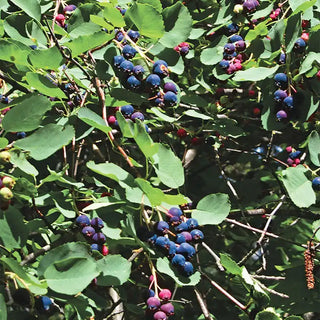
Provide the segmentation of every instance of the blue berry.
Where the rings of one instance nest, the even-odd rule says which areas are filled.
[[[284,73],[277,73],[274,78],[274,79],[276,86],[281,87],[286,87],[288,83],[288,78],[286,74]]]
[[[131,120],[134,121],[137,119],[141,121],[144,121],[144,117],[143,113],[139,112],[134,112],[131,116]]]
[[[127,87],[133,90],[139,89],[141,86],[141,81],[138,79],[133,75],[131,75],[131,77],[130,75],[126,81],[126,83]]]
[[[150,297],[154,297],[155,295],[155,294],[154,290],[150,289],[148,291],[148,296]]]
[[[223,69],[228,69],[230,64],[229,61],[225,60],[223,60],[219,62],[219,66]]]
[[[229,34],[233,34],[239,31],[239,26],[237,24],[233,23],[232,23],[228,25],[227,24],[227,29],[229,33]]]
[[[188,224],[185,222],[180,223],[177,227],[176,225],[175,229],[177,232],[187,231],[189,228]]]
[[[190,231],[190,233],[192,237],[192,239],[196,241],[201,240],[205,239],[204,238],[204,235],[202,231],[198,229],[193,229],[195,230]]]
[[[285,64],[286,62],[286,54],[285,53],[281,53],[279,57],[279,63],[281,64]]]
[[[186,261],[182,268],[183,273],[187,276],[191,276],[193,274],[194,270],[192,263],[191,263],[187,261],[187,263]]]
[[[182,46],[180,49],[180,54],[183,56],[187,55],[189,52],[189,46]]]
[[[229,39],[231,43],[234,43],[238,41],[242,41],[244,39],[239,35],[232,35]]]
[[[176,253],[177,248],[175,243],[173,241],[169,241],[169,244],[167,245],[166,246],[168,250],[168,255],[169,257],[173,257]]]
[[[146,83],[149,88],[153,90],[156,89],[158,89],[160,85],[161,81],[160,77],[156,74],[150,74],[146,79]]]
[[[301,38],[300,38],[295,42],[294,47],[295,51],[300,53],[303,52],[306,46],[306,42]]]
[[[167,82],[165,83],[163,88],[164,92],[168,92],[168,91],[172,92],[176,94],[178,92],[177,88],[175,84],[171,82]]]
[[[87,226],[83,228],[81,232],[82,232],[82,234],[89,238],[92,238],[95,233],[95,229],[94,228],[90,226]]]
[[[136,49],[129,45],[125,45],[122,50],[122,55],[127,59],[131,59],[135,56],[137,52]]]
[[[161,233],[161,234],[166,233],[167,230],[169,230],[169,226],[167,222],[163,221],[159,221],[156,226],[156,230]]]
[[[64,7],[63,12],[66,13],[70,13],[76,10],[77,6],[76,8],[76,5],[70,4],[71,5],[66,5],[68,6]]]
[[[121,109],[121,113],[125,116],[131,116],[132,113],[133,115],[134,109],[132,105],[124,105],[126,106],[121,106],[120,111]]]
[[[294,105],[293,97],[291,96],[286,97],[283,101],[283,104],[288,108],[293,108],[293,103]]]
[[[155,244],[155,245],[161,247],[161,248],[165,248],[166,245],[168,245],[170,240],[167,238],[163,236],[160,236],[156,239]]]
[[[53,303],[51,299],[47,296],[42,296],[41,299],[42,305],[44,310],[48,311]]]
[[[115,67],[120,67],[121,63],[126,60],[125,59],[122,55],[117,55],[119,56],[114,56],[113,59],[113,63]]]
[[[76,218],[76,224],[81,227],[90,226],[90,218],[88,216],[84,215],[81,215]]]
[[[145,71],[143,67],[141,65],[138,65],[134,66],[133,70],[133,74],[138,78],[140,79],[142,78]]]
[[[274,92],[274,98],[276,102],[280,102],[284,100],[286,97],[287,99],[287,95],[286,91],[280,89]]]
[[[177,248],[176,252],[183,255],[188,259],[193,257],[194,256],[196,252],[194,247],[188,243],[183,243]]]
[[[28,135],[24,132],[17,132],[16,136],[17,136],[18,139],[21,139],[26,137]]]
[[[122,61],[119,67],[120,71],[124,72],[125,73],[131,73],[133,70],[134,66],[132,62],[127,60]]]
[[[176,207],[171,207],[168,211],[168,212],[170,215],[179,217],[183,215],[183,213],[181,209]]]
[[[320,177],[317,177],[313,179],[312,182],[312,186],[315,191],[320,191]]]
[[[181,267],[185,264],[186,260],[184,256],[181,254],[176,254],[172,259],[171,261],[172,265],[176,266],[180,266]]]
[[[37,45],[30,45],[30,48],[34,50],[38,49],[37,48]]]
[[[124,34],[120,31],[118,31],[115,36],[115,39],[120,42],[124,39]]]
[[[227,43],[224,47],[224,52],[228,54],[233,54],[235,51],[235,45],[231,43]]]
[[[280,120],[286,119],[288,115],[287,115],[286,111],[282,110],[281,110],[277,112],[276,115],[277,119]]]
[[[185,236],[181,233],[177,234],[177,235],[175,240],[177,244],[185,243],[186,241],[186,240]]]
[[[94,227],[96,229],[102,229],[104,227],[104,223],[102,219],[98,217],[96,217],[92,219],[90,223],[92,227]]]
[[[178,99],[177,96],[174,92],[169,91],[165,93],[163,97],[165,107],[166,106],[171,107],[175,105],[176,105]]]
[[[92,240],[96,243],[100,244],[104,244],[106,242],[106,238],[104,234],[100,232],[97,232],[99,233],[95,233],[92,237]]]
[[[169,72],[168,68],[168,64],[163,60],[158,60],[154,63],[153,68],[153,73],[157,74],[160,77],[164,77],[168,76]]]
[[[91,245],[91,250],[94,251],[100,251],[101,248],[100,248],[99,244],[95,243],[94,243],[92,244]]]
[[[138,31],[130,30],[129,30],[127,34],[128,34],[128,35],[132,41],[137,42],[138,38],[139,40],[140,35]]]
[[[302,152],[298,150],[298,151],[291,152],[289,155],[289,158],[294,159],[296,159],[300,157],[302,153]]]
[[[197,219],[191,218],[186,221],[186,222],[188,226],[189,229],[193,229],[197,227],[198,225],[198,221],[196,220]]]

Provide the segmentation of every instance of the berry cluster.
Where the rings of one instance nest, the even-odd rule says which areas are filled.
[[[256,0],[239,0],[241,1],[236,1],[237,3],[234,7],[233,11],[238,14],[243,12],[247,14],[248,13],[253,13],[259,5],[259,2]]]
[[[172,265],[178,268],[181,273],[186,276],[192,275],[194,271],[194,268],[192,264],[189,260],[195,255],[196,251],[194,247],[191,243],[203,240],[204,236],[202,231],[198,229],[198,220],[191,218],[186,218],[181,209],[172,206],[167,213],[167,221],[160,221],[155,224],[155,233],[147,240],[153,244],[167,255],[170,260]],[[169,235],[174,236],[174,241],[169,239]],[[174,232],[170,230],[170,225],[174,231]]]
[[[186,56],[189,52],[190,46],[187,42],[183,42],[181,43],[177,46],[174,47],[174,50],[180,54],[182,56]]]
[[[269,17],[273,20],[274,20],[280,15],[281,11],[281,9],[279,8],[274,9],[276,10],[272,10],[272,12]]]
[[[13,197],[14,196],[12,190],[15,184],[16,183],[14,179],[8,176],[4,176],[0,178],[0,207],[2,210],[6,210],[10,204],[11,200]],[[4,152],[9,154],[7,155],[10,155],[11,154],[5,151],[2,151],[0,154],[0,159],[3,159],[2,156]],[[11,160],[5,160],[6,162]]]
[[[65,6],[63,10],[63,14],[58,14],[55,18],[56,24],[65,29],[67,29],[67,25],[68,26],[65,22],[67,17],[75,11],[77,7],[76,6],[71,4],[72,5],[69,5]]]
[[[295,167],[302,162],[301,161],[302,152],[298,150],[298,151],[293,148],[290,146],[289,145],[286,149],[287,153],[288,153],[287,164],[292,167]]]
[[[223,60],[220,61],[219,66],[226,71],[227,74],[232,74],[237,71],[242,69],[242,67],[241,63],[245,60],[245,55],[242,53],[244,52],[246,48],[246,44],[242,37],[240,35],[234,34],[228,39],[231,41],[224,46]]]
[[[158,295],[159,296],[156,296],[155,291],[151,289],[150,289],[154,283],[154,279],[151,275],[150,278],[151,282],[149,287],[148,298],[146,302],[147,306],[146,313],[146,318],[152,320],[167,320],[170,316],[174,315],[174,306],[169,301],[171,298],[172,294],[170,290],[168,289],[161,289]]]
[[[85,237],[87,241],[91,244],[91,249],[94,250],[98,251],[104,255],[104,256],[108,255],[109,251],[107,246],[105,244],[106,240],[106,236],[101,232],[101,230],[104,226],[103,220],[101,218],[97,217],[94,218],[90,220],[90,218],[83,214],[76,218],[76,223],[81,229],[82,227],[81,232]]]

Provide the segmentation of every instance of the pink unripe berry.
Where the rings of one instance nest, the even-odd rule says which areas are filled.
[[[316,75],[317,78],[320,82],[320,70],[319,70]]]
[[[109,125],[111,125],[115,124],[116,120],[116,117],[114,116],[109,116],[107,120],[108,120]]]
[[[294,160],[290,158],[287,159],[287,164],[290,166],[294,164]]]
[[[171,297],[171,291],[168,289],[164,289],[160,291],[159,293],[159,297],[161,300],[165,300],[168,301]]]
[[[150,297],[149,299],[148,297],[147,303],[148,309],[152,310],[156,310],[160,307],[161,303],[159,299],[155,297]]]
[[[65,16],[62,14],[58,14],[55,19],[57,23],[61,25],[63,28],[65,21]]]
[[[167,317],[165,313],[161,311],[157,311],[154,315],[153,319],[156,320],[167,320]]]
[[[290,153],[294,150],[293,149],[292,146],[287,146],[286,149],[287,152]]]
[[[304,32],[304,34],[303,32],[300,38],[304,40],[306,42],[308,42],[309,38],[309,33]]]
[[[101,252],[103,256],[107,256],[109,254],[109,250],[107,246],[106,245],[102,245],[102,247]]]
[[[301,162],[299,158],[295,158],[297,159],[294,159],[294,163],[297,165],[301,163],[299,162]]]

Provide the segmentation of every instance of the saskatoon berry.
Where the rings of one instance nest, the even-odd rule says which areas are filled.
[[[165,83],[163,88],[164,92],[168,92],[168,91],[172,92],[176,94],[178,92],[177,88],[175,84],[171,82],[167,82]]]
[[[134,121],[137,119],[141,121],[144,121],[144,115],[140,112],[134,112],[131,116],[131,120]]]
[[[186,222],[188,226],[189,229],[193,229],[197,227],[198,225],[198,221],[195,219],[191,218],[186,221]]]
[[[179,217],[183,215],[183,213],[181,209],[176,207],[173,207],[169,209],[168,212],[170,215]]]
[[[293,98],[292,96],[289,96],[287,97],[283,100],[284,105],[288,108],[293,108],[293,103],[294,105]]]
[[[26,137],[28,135],[24,132],[17,132],[16,137],[17,135],[17,139],[21,139]]]
[[[187,261],[187,263],[186,261],[182,268],[183,273],[187,276],[189,276],[193,274],[194,270],[192,263],[191,263]]]
[[[202,231],[198,229],[195,229],[190,232],[190,233],[192,237],[192,239],[196,241],[201,240],[205,239],[204,238],[204,235]]]
[[[287,114],[286,111],[282,110],[281,110],[277,112],[276,115],[276,116],[278,120],[282,120],[287,118]]]
[[[274,92],[274,98],[276,102],[280,102],[284,100],[286,97],[287,99],[287,95],[286,91],[280,89]]]
[[[235,42],[235,47],[237,52],[241,52],[245,50],[246,48],[246,43],[242,40]]]
[[[87,226],[83,228],[81,232],[82,232],[82,234],[89,238],[92,238],[95,233],[95,229],[94,228],[90,226]]]
[[[128,35],[132,41],[137,42],[138,38],[139,40],[140,35],[138,31],[130,30],[129,30],[127,34],[128,34]]]
[[[133,90],[139,89],[141,86],[141,81],[138,79],[133,75],[131,75],[131,77],[130,75],[126,81],[126,83],[127,87]]]
[[[97,232],[99,233],[95,233],[92,237],[92,240],[97,243],[100,244],[104,244],[106,242],[106,238],[104,234],[100,232]]]
[[[258,5],[259,7],[259,2],[256,0],[245,0],[243,4],[244,9],[248,12],[251,12],[255,10]]]
[[[176,225],[175,229],[177,232],[187,231],[189,228],[188,224],[185,222],[180,223],[177,227]]]
[[[142,78],[145,71],[143,67],[141,65],[138,65],[134,66],[133,70],[133,74],[138,78],[140,79]]]
[[[177,236],[175,240],[177,244],[185,243],[187,241],[184,235],[182,234],[184,233],[181,233],[177,234]]]
[[[177,248],[175,243],[173,241],[169,241],[169,242],[166,246],[166,247],[168,251],[168,255],[169,257],[173,257],[176,253]]]
[[[317,177],[313,179],[312,182],[312,186],[315,191],[320,191],[320,177]]]
[[[15,180],[8,176],[4,176],[1,181],[2,185],[0,187],[4,186],[10,188],[11,190],[14,186],[16,182],[15,181]]]
[[[294,151],[296,152],[291,152],[289,155],[290,158],[293,159],[299,158],[302,153],[301,151]]]
[[[181,138],[183,138],[187,136],[187,131],[185,129],[181,128],[177,130],[177,136]]]
[[[156,320],[167,320],[167,317],[165,313],[161,311],[158,311],[154,314],[153,319]]]
[[[168,245],[170,240],[167,238],[163,236],[159,236],[159,238],[158,236],[155,242],[155,245],[163,248],[167,245]]]
[[[72,5],[66,5],[68,6],[64,7],[63,12],[66,13],[70,13],[74,11],[74,9],[75,11],[77,7],[75,5],[71,4]]]
[[[160,75],[154,74],[150,74],[146,79],[146,83],[148,87],[149,88],[153,90],[159,88],[161,81],[160,77],[158,76]]]
[[[168,289],[164,289],[160,291],[159,294],[159,298],[162,300],[166,300],[166,301],[170,300],[171,296],[171,291]]]
[[[133,63],[131,61],[125,60],[122,62],[121,63],[119,67],[120,71],[124,72],[125,73],[131,73],[134,67]]]
[[[297,39],[297,40],[294,45],[294,48],[296,52],[301,53],[303,52],[306,46],[306,42],[301,38]]]
[[[160,310],[166,313],[167,316],[170,316],[174,314],[174,306],[170,303],[166,303],[162,305],[161,304]]]
[[[158,76],[163,78],[164,77],[168,76],[169,72],[168,68],[168,64],[163,60],[158,60],[154,63],[153,68],[153,73],[157,74]]]
[[[94,251],[95,250],[96,251],[100,251],[100,247],[99,244],[95,243],[91,245],[91,250]]]
[[[233,34],[239,31],[239,26],[237,24],[233,23],[232,23],[228,25],[227,24],[227,29],[229,33],[229,34]]]
[[[77,217],[76,220],[76,224],[81,227],[90,226],[90,220],[88,216],[84,215],[81,215]]]
[[[277,73],[274,78],[274,79],[276,86],[281,87],[286,87],[288,82],[288,79],[286,74],[284,73]]]
[[[183,243],[178,247],[176,252],[183,255],[188,259],[193,257],[196,252],[194,247],[187,243]]]
[[[224,47],[224,52],[228,54],[233,54],[235,51],[235,45],[231,43],[227,43]]]
[[[134,109],[132,105],[126,105],[124,106],[123,106],[120,108],[121,112],[124,116],[131,116],[132,113],[133,115]]]
[[[94,227],[96,229],[102,229],[104,227],[104,223],[102,219],[98,217],[96,217],[92,219],[90,223],[92,227]]]
[[[103,244],[101,250],[101,252],[103,256],[107,256],[109,254],[109,250],[107,246]]]
[[[184,243],[185,242],[189,242],[192,241],[192,237],[190,233],[186,231],[184,231],[179,234],[182,235],[185,239]]]
[[[160,307],[161,303],[159,299],[155,297],[150,297],[147,301],[147,305],[148,309],[152,310],[156,310]]]
[[[281,64],[285,64],[286,62],[286,57],[285,53],[281,53],[279,59],[279,63]]]
[[[110,125],[114,125],[116,123],[116,119],[115,116],[109,116],[107,120],[108,120],[108,124]]]
[[[228,69],[230,64],[229,61],[225,60],[223,60],[219,62],[219,66],[223,69]]]
[[[172,258],[171,262],[173,266],[178,266],[182,267],[185,263],[186,261],[185,257],[181,254],[177,254]]]
[[[189,46],[182,46],[180,49],[180,54],[183,56],[187,55],[189,51]]]
[[[243,41],[243,38],[239,35],[232,35],[229,39],[231,43],[234,43],[238,41]]]
[[[115,36],[115,39],[120,42],[124,39],[124,34],[120,31],[118,31]]]
[[[122,55],[117,55],[119,56],[114,56],[113,59],[113,63],[115,67],[120,67],[121,63],[126,60],[125,59]]]
[[[62,14],[58,14],[55,19],[58,24],[59,25],[63,27],[65,23],[65,16]]]
[[[154,297],[155,295],[155,294],[154,290],[150,289],[148,291],[148,296],[150,297]]]
[[[137,52],[136,49],[129,45],[125,45],[122,50],[122,55],[127,59],[131,59],[135,56]]]
[[[163,221],[159,221],[156,225],[156,231],[157,231],[161,234],[166,233],[167,230],[169,230],[169,226],[167,222]]]
[[[42,306],[44,310],[48,311],[53,303],[51,299],[50,298],[46,296],[42,296],[41,298]]]
[[[173,92],[169,91],[165,93],[163,97],[164,102],[165,106],[167,106],[171,107],[175,105],[176,105],[177,101],[177,95]]]

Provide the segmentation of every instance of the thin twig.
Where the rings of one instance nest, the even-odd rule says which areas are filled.
[[[47,245],[46,245],[39,250],[35,252],[33,252],[26,256],[20,263],[21,266],[23,266],[28,263],[33,261],[39,256],[45,253],[51,249],[51,245],[49,244]]]
[[[221,263],[220,257],[204,242],[201,242],[202,245],[215,260],[216,262],[216,264],[219,269],[219,270],[224,271],[225,271],[225,270]]]
[[[213,320],[213,318],[211,316],[209,311],[208,310],[206,303],[203,299],[200,292],[196,289],[194,289],[195,294],[198,301],[203,314],[206,320]]]

